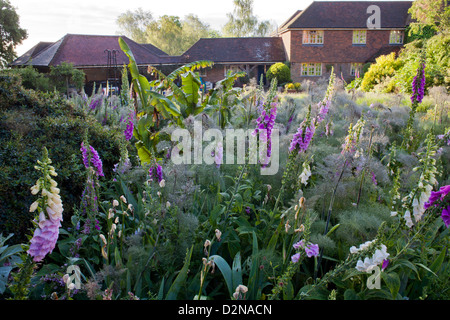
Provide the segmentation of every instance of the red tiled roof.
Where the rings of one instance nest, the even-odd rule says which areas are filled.
[[[150,44],[143,45],[139,44],[124,36],[86,35],[68,34],[61,39],[50,45],[40,52],[32,57],[27,63],[36,66],[54,66],[66,62],[72,63],[76,67],[106,66],[108,56],[106,50],[117,50],[116,57],[118,65],[129,64],[128,58],[120,48],[118,40],[120,36],[129,46],[136,60],[137,64],[159,64],[165,61],[162,57],[165,53]],[[25,57],[23,56],[13,62],[13,65],[19,65],[24,64]]]
[[[412,1],[314,1],[295,19],[290,18],[283,24],[285,28],[367,28],[367,20],[373,13],[367,13],[367,8],[371,5],[377,5],[380,9],[381,28],[405,28],[409,20],[408,9],[412,6]]]
[[[12,66],[17,65],[24,65],[29,64],[29,62],[41,52],[46,49],[54,43],[52,42],[39,42],[38,44],[33,47],[21,56],[14,60],[11,64]]]
[[[184,62],[189,62],[201,60],[209,60],[217,63],[226,62],[230,63],[249,62],[264,62],[268,63],[275,62],[282,62],[286,60],[282,39],[278,37],[250,37],[248,38],[203,38],[198,41],[182,55]]]

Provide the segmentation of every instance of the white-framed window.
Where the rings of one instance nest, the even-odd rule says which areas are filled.
[[[359,78],[362,68],[362,63],[351,63],[351,68],[350,72],[351,76],[358,76]]]
[[[227,76],[228,72],[232,71],[231,72],[233,73],[241,71],[240,70],[238,66],[232,65],[225,65],[224,68],[224,76]]]
[[[302,40],[303,44],[323,44],[324,42],[324,34],[323,30],[304,30],[303,33],[303,38]]]
[[[321,76],[322,72],[322,63],[302,63],[301,74],[303,76]]]
[[[403,31],[397,30],[391,30],[390,34],[389,43],[392,44],[403,44],[403,40],[404,36],[403,35]]]
[[[352,43],[355,44],[366,44],[366,37],[367,33],[366,30],[354,30],[353,32],[353,36]]]

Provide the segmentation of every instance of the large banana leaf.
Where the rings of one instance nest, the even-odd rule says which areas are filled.
[[[182,89],[185,94],[186,99],[187,103],[187,111],[188,115],[193,114],[199,100],[199,91],[201,83],[200,81],[192,71],[188,71],[181,75],[182,81]]]
[[[186,64],[170,73],[166,78],[168,80],[174,81],[175,80],[183,74],[184,74],[189,71],[193,72],[193,71],[204,68],[209,67],[211,67],[215,64],[211,61],[205,60],[199,60],[201,61],[197,61]]]
[[[130,61],[128,65],[133,81],[133,87],[138,95],[141,101],[143,109],[146,113],[153,113],[155,108],[165,118],[169,118],[169,114],[175,117],[181,116],[180,110],[168,99],[162,95],[156,92],[152,91],[150,83],[145,76],[139,74],[139,72],[136,61],[132,52],[129,47],[123,39],[119,37],[119,44],[121,48],[128,57]]]

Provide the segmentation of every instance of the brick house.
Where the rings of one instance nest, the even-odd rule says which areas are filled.
[[[303,11],[298,11],[292,16],[278,29],[277,34],[283,41],[287,57],[290,63],[292,80],[299,82],[306,79],[313,80],[322,77],[328,77],[332,66],[336,74],[347,80],[353,78],[365,63],[372,62],[380,55],[388,54],[393,51],[397,52],[402,48],[405,29],[409,23],[408,9],[412,6],[412,1],[315,1]],[[368,20],[374,12],[367,8],[373,4],[379,8],[379,17],[380,25],[376,28],[368,28]]]
[[[228,70],[239,70],[246,71],[249,77],[259,80],[271,65],[277,62],[286,62],[290,64],[292,81],[297,82],[328,78],[332,66],[337,75],[347,81],[355,77],[365,63],[374,62],[376,57],[398,51],[403,47],[404,33],[410,21],[408,11],[413,1],[314,1],[306,9],[295,12],[271,37],[241,38],[202,38],[180,56],[169,56],[164,52],[150,44],[139,44],[126,37],[122,37],[132,50],[142,74],[149,76],[146,69],[150,64],[167,74],[177,67],[186,63],[201,60],[209,60],[214,62],[214,67],[203,70],[201,74],[203,81],[214,83],[224,78]],[[128,63],[128,58],[120,49],[117,36],[68,34],[55,43],[41,42],[13,62],[12,67],[32,65],[42,72],[48,72],[50,67],[67,61],[86,73],[87,93],[94,82],[104,85],[108,79],[117,79],[118,68]],[[368,10],[369,6],[376,6],[376,11]],[[108,55],[113,55],[115,59],[112,64]]]
[[[29,50],[23,55],[11,63],[11,67],[17,67],[31,65],[41,72],[49,72],[51,67],[59,65],[63,62],[68,62],[73,64],[74,68],[82,70],[85,74],[86,92],[89,92],[95,82],[98,89],[101,84],[104,88],[107,82],[118,84],[120,80],[122,66],[129,63],[128,58],[120,48],[118,40],[120,36],[90,35],[68,34],[54,43],[46,42],[41,42]],[[151,44],[139,44],[124,36],[122,37],[132,51],[141,73],[146,74],[148,65],[153,65],[162,68],[168,65],[172,66],[178,59],[175,57],[171,57]]]
[[[249,78],[256,78],[259,82],[261,75],[265,76],[267,69],[274,63],[287,61],[281,38],[277,37],[254,37],[252,38],[204,38],[199,40],[180,57],[180,62],[186,63],[201,60],[209,60],[215,62],[213,67],[202,71],[202,75],[205,81],[214,83],[224,78],[228,71],[245,71]]]

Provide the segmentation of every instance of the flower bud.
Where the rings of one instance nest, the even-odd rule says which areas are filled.
[[[29,212],[34,212],[37,208],[39,203],[37,202],[39,201],[36,201],[31,204]]]
[[[215,235],[217,239],[220,243],[221,239],[222,232],[218,229],[215,230]]]

